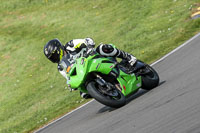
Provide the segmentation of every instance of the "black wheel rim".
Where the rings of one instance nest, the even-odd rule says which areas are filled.
[[[105,97],[112,100],[120,100],[121,98],[121,94],[120,93],[116,88],[111,90],[108,92],[107,92],[103,89],[106,88],[99,85],[95,84],[97,85],[95,85],[96,87],[99,91],[98,92]],[[115,96],[114,94],[115,92]]]

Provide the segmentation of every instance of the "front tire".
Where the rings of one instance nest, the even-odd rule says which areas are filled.
[[[103,104],[114,108],[118,108],[124,106],[126,103],[126,99],[124,95],[117,89],[114,89],[115,93],[117,93],[117,97],[112,97],[105,94],[98,90],[98,85],[97,83],[92,81],[93,82],[91,82],[87,85],[87,89],[89,93],[94,99]]]

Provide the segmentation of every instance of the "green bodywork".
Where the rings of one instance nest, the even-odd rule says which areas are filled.
[[[103,74],[109,74],[113,69],[117,69],[115,67],[116,64],[113,62],[108,58],[104,57],[98,58],[93,58],[99,55],[97,54],[95,54],[95,55],[87,57],[88,58],[82,57],[78,58],[70,70],[67,75],[68,75],[69,78],[68,83],[71,87],[72,88],[77,88],[81,91],[87,93],[87,90],[84,85],[87,79],[87,75],[92,72],[99,72]],[[117,80],[119,82],[122,89],[122,93],[126,96],[138,90],[141,86],[141,76],[137,77],[136,77],[134,73],[132,74],[127,74],[120,70]]]

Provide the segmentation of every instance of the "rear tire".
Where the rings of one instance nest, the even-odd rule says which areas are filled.
[[[146,70],[148,70],[150,71],[146,74],[142,75],[142,88],[146,90],[150,90],[158,86],[159,82],[159,76],[155,70],[150,66],[146,64]]]
[[[92,81],[93,82],[91,82],[87,85],[87,89],[89,93],[94,99],[103,104],[114,108],[118,108],[124,106],[126,103],[126,99],[124,95],[117,89],[114,91],[117,91],[118,95],[118,98],[117,99],[109,96],[105,94],[104,94],[98,90],[97,83]]]

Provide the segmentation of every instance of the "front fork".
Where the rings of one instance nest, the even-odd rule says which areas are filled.
[[[96,83],[103,87],[103,89],[104,87],[106,91],[109,91],[116,88],[120,91],[122,90],[120,86],[120,84],[116,84],[114,85],[110,83],[105,81],[100,75],[95,73],[96,79],[95,78]]]
[[[110,91],[112,89],[113,85],[105,81],[100,75],[95,73],[96,79],[95,78],[96,83],[100,85],[101,87],[106,88],[106,91]]]

